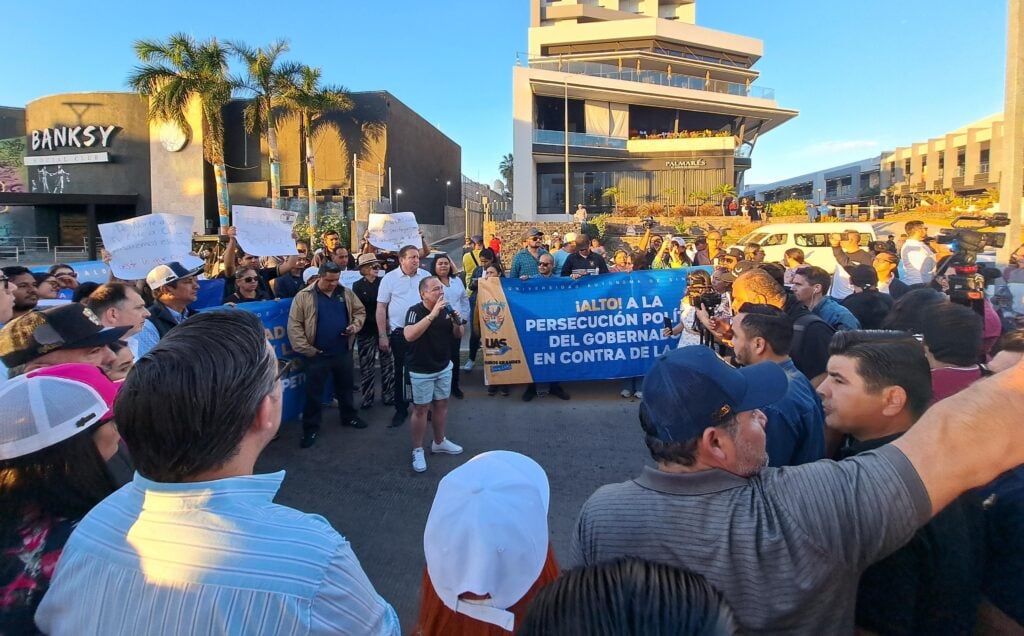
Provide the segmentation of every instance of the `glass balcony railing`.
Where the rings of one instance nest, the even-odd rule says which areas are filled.
[[[986,174],[990,171],[990,166],[989,162],[981,162],[979,165],[979,174]]]
[[[608,148],[625,150],[627,146],[627,138],[622,138],[582,133],[569,132],[569,146]],[[534,143],[557,145],[562,146],[565,142],[565,131],[534,130]]]
[[[704,91],[737,96],[775,100],[775,90],[770,88],[707,78],[653,70],[640,70],[596,62],[546,60],[531,60],[529,64],[530,68],[555,71],[603,78]]]
[[[958,165],[955,170],[954,176],[958,178],[965,178],[966,170],[964,165]]]

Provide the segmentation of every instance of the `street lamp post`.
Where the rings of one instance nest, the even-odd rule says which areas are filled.
[[[817,200],[817,204],[821,206],[822,200],[822,189],[818,187],[817,192],[818,196]]]
[[[394,207],[392,211],[395,212],[400,211],[399,204],[400,197],[403,192],[401,188],[395,189],[395,202]]]

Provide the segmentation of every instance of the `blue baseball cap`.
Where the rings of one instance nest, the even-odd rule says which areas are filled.
[[[776,402],[785,395],[788,385],[787,373],[778,365],[771,362],[764,362],[737,369],[729,366],[708,347],[696,345],[673,350],[657,358],[644,379],[641,407],[659,439],[665,442],[683,442],[700,436],[707,427],[719,424],[723,413],[735,413],[762,408]]]

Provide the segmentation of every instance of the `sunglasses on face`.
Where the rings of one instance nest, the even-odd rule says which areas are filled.
[[[254,276],[248,276],[250,277],[246,277],[238,279],[238,280],[242,282],[249,283],[257,282],[258,278]]]
[[[549,267],[553,265],[552,263],[542,262],[541,262],[537,265],[540,266]]]

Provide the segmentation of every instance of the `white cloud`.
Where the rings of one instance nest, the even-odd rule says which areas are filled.
[[[805,146],[796,152],[796,155],[818,157],[864,150],[879,149],[881,145],[877,140],[830,140]]]

